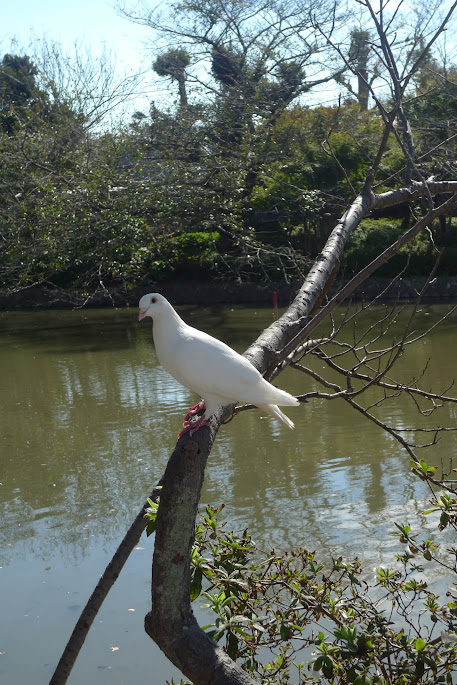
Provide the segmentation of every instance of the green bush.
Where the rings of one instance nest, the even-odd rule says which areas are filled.
[[[173,274],[176,277],[188,277],[206,279],[214,268],[218,258],[217,246],[220,241],[220,234],[214,230],[213,232],[192,232],[164,238],[160,245],[160,258],[157,260],[157,247],[151,244],[150,262],[152,277],[156,280],[163,280]]]
[[[431,234],[427,231],[423,231],[412,241],[400,249],[398,253],[376,271],[376,276],[393,277],[406,267],[406,274],[412,276],[420,275],[424,276],[429,274],[435,263],[437,256],[437,249],[444,249],[438,271],[439,275],[457,275],[457,226],[453,224],[444,239],[437,224],[431,227]],[[398,239],[409,227],[406,219],[388,218],[386,219],[364,219],[355,233],[350,237],[344,257],[346,274],[350,276],[368,264]]]
[[[420,563],[444,566],[455,576],[455,550],[450,549],[446,559],[436,554],[439,544],[403,524],[397,524],[393,533],[404,547],[404,553],[395,555],[392,561],[395,568],[378,568],[375,582],[367,583],[360,561],[346,562],[340,557],[324,565],[320,563],[315,552],[299,549],[282,552],[258,549],[247,531],[239,535],[225,529],[217,522],[223,507],[215,508],[207,506],[198,523],[191,558],[192,571],[190,593],[191,601],[203,596],[213,619],[204,629],[212,640],[224,647],[229,656],[263,685],[288,685],[316,681],[330,685],[423,685],[452,684],[457,661],[457,585],[455,581],[444,602],[428,588],[426,580],[417,576],[424,570]],[[457,499],[444,492],[431,500],[432,508],[423,513],[439,515],[438,531],[456,526]],[[412,470],[422,480],[434,480],[436,468],[421,462],[412,462]],[[147,534],[155,532],[158,504],[149,499]]]

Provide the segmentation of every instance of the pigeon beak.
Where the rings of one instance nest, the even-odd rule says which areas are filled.
[[[147,313],[147,309],[143,309],[145,310],[140,310],[139,314],[138,321],[140,321],[145,317]]]

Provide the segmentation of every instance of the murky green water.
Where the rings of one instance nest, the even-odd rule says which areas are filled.
[[[138,325],[136,310],[102,311],[0,313],[0,680],[9,685],[47,684],[80,610],[130,522],[163,471],[187,407],[196,400],[156,365],[149,320]],[[281,548],[299,545],[322,551],[324,558],[334,553],[365,558],[367,573],[382,563],[391,563],[397,544],[388,534],[395,520],[424,525],[415,517],[423,508],[427,490],[409,473],[409,458],[392,439],[340,401],[319,400],[285,411],[297,423],[295,432],[256,411],[245,412],[220,430],[207,470],[202,501],[226,505],[225,516],[239,531],[248,526],[259,545]],[[144,538],[136,549],[95,622],[69,682],[113,685],[147,681],[157,685],[179,675],[143,633],[143,618],[148,609],[152,540]],[[444,389],[455,374],[456,314],[401,359],[402,380],[418,375],[430,357],[424,385]],[[242,351],[271,320],[271,311],[186,309],[183,317]],[[381,417],[393,417],[398,426],[409,427],[416,421],[413,402],[405,401],[378,410]],[[316,385],[309,378],[287,371],[277,383],[295,393],[310,391]],[[416,326],[421,331],[449,308],[422,306]],[[455,452],[455,439],[449,434],[439,447],[444,458]],[[447,409],[435,423],[455,425],[455,408]],[[321,370],[322,362],[314,361],[314,369]]]

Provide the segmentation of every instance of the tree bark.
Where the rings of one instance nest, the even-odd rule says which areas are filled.
[[[201,630],[193,614],[190,602],[190,554],[194,538],[195,522],[206,462],[222,417],[213,423],[211,428],[201,429],[190,439],[186,433],[179,441],[169,460],[164,476],[157,522],[153,561],[152,590],[152,609],[145,619],[145,630],[173,663],[196,685],[254,685],[255,681],[245,672]]]

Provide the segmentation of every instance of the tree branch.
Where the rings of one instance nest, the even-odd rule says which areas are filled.
[[[137,544],[146,526],[144,514],[149,505],[147,501],[137,515],[109,563],[86,604],[78,620],[50,681],[49,685],[63,685],[67,680],[92,624],[105,598],[117,579],[130,554]],[[150,498],[157,501],[160,491],[159,485],[154,488]]]

